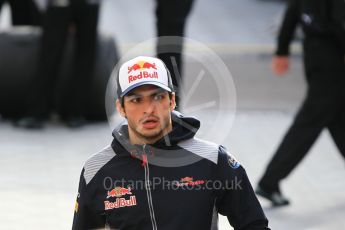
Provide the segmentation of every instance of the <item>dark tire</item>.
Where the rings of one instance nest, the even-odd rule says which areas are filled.
[[[0,113],[3,117],[12,118],[23,116],[27,110],[26,100],[29,91],[28,87],[32,82],[37,71],[41,32],[40,28],[28,27],[15,27],[8,31],[0,33],[0,106]],[[87,102],[87,107],[84,113],[85,118],[89,120],[106,120],[105,103],[105,93],[107,83],[113,68],[119,59],[114,39],[112,37],[101,34],[98,37],[94,74],[90,84],[90,89],[85,89],[85,98]],[[55,99],[55,106],[54,110],[59,114],[63,114],[64,108],[64,104],[63,91],[66,85],[69,84],[69,78],[72,74],[73,46],[72,38],[67,44],[56,88]]]

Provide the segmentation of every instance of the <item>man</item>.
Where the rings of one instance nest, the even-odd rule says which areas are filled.
[[[236,229],[267,229],[268,222],[254,193],[245,171],[242,167],[227,151],[224,147],[193,137],[201,124],[197,119],[183,116],[174,110],[175,106],[175,96],[169,71],[163,62],[156,58],[140,56],[123,64],[119,70],[117,91],[118,97],[116,104],[118,112],[127,119],[127,124],[120,125],[113,133],[114,139],[110,146],[92,156],[86,163],[81,174],[73,224],[73,229],[103,229],[107,227],[111,229],[211,229],[212,223],[216,226],[217,212],[228,217],[230,224]]]
[[[55,96],[58,80],[58,75],[61,65],[64,51],[69,33],[75,34],[75,48],[73,64],[73,73],[68,84],[64,89],[63,99],[64,103],[64,107],[60,115],[69,127],[78,127],[84,124],[85,97],[84,90],[90,88],[90,84],[94,69],[94,61],[96,53],[96,46],[98,19],[100,4],[101,0],[49,0],[47,10],[44,17],[43,30],[38,70],[37,75],[30,88],[30,94],[27,100],[28,108],[29,108],[24,117],[15,122],[15,126],[26,128],[43,128],[45,120],[49,119],[51,113],[55,106]]]
[[[166,65],[170,72],[172,76],[172,81],[174,86],[175,92],[176,104],[178,108],[180,105],[180,99],[182,95],[180,93],[182,80],[183,64],[183,59],[182,55],[183,51],[183,37],[184,37],[187,20],[193,7],[194,0],[156,0],[156,8],[155,12],[156,20],[156,31],[158,38],[157,44],[156,45],[157,57],[163,61]],[[167,37],[170,36],[169,40]]]
[[[279,186],[279,182],[287,176],[297,165],[307,153],[323,129],[328,128],[333,139],[343,157],[345,157],[345,60],[345,2],[342,0],[290,0],[285,15],[278,39],[278,46],[277,51],[272,63],[273,71],[279,75],[285,74],[288,70],[289,66],[289,45],[293,37],[294,30],[299,23],[301,24],[305,35],[304,42],[304,60],[306,79],[308,86],[307,96],[302,106],[296,116],[293,123],[272,159],[268,165],[256,191],[260,195],[271,201],[274,206],[281,206],[289,204],[288,199],[282,195]]]

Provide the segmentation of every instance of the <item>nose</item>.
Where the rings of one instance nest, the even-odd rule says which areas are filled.
[[[145,100],[144,108],[145,106],[144,113],[147,114],[151,114],[155,111],[156,105],[155,101],[151,98],[147,98],[147,100]]]

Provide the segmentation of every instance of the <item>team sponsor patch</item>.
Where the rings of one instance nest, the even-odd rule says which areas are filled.
[[[240,166],[240,163],[236,160],[234,156],[228,153],[228,163],[231,168],[236,169]]]
[[[107,199],[111,197],[121,197],[128,194],[132,196],[131,189],[130,187],[126,188],[122,187],[115,187],[115,188],[107,192],[107,197],[106,197]]]
[[[112,198],[116,198],[117,199],[113,202],[106,200],[108,201],[104,201],[105,210],[116,209],[124,207],[136,206],[137,205],[136,196],[133,195],[131,191],[132,191],[131,187],[123,188],[125,187],[115,187],[115,188],[107,192],[106,199]],[[124,198],[125,195],[130,195],[129,199]]]
[[[129,207],[138,205],[137,204],[136,197],[131,195],[129,199],[121,198],[116,198],[115,202],[105,201],[104,200],[105,210],[107,210],[116,209],[124,207]]]
[[[75,212],[76,213],[77,213],[79,208],[79,204],[78,201],[80,197],[80,193],[77,194],[77,199],[75,205],[75,210],[74,208]]]
[[[205,184],[205,181],[203,180],[194,180],[193,177],[187,177],[189,176],[182,178],[181,177],[180,181],[176,181],[176,183],[175,183],[178,187],[187,186],[192,186],[201,185]]]
[[[78,201],[76,201],[75,206],[75,213],[79,212],[78,211],[79,207]]]

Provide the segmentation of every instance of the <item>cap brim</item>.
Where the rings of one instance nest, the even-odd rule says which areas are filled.
[[[125,91],[121,93],[120,97],[122,97],[129,93],[132,90],[140,86],[145,85],[153,85],[161,88],[169,92],[172,92],[171,88],[170,88],[167,86],[159,82],[153,81],[144,81],[146,82],[141,82],[134,84],[126,89]]]

